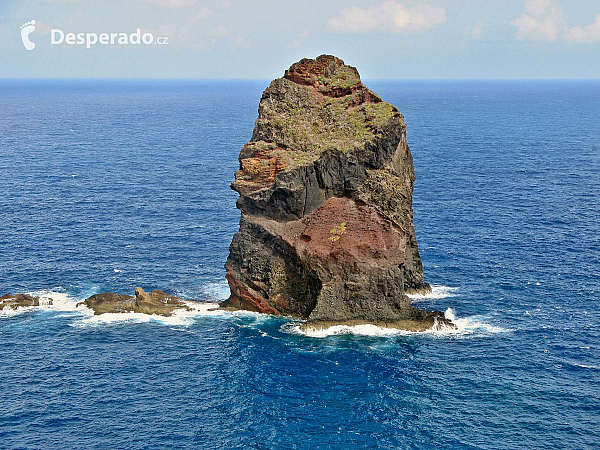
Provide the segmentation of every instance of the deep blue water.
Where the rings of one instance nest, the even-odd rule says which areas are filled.
[[[72,311],[75,302],[100,291],[133,292],[133,287],[158,288],[192,299],[217,300],[227,295],[223,268],[232,234],[238,229],[237,195],[229,189],[241,146],[250,138],[263,82],[0,81],[0,293],[35,292],[63,298],[53,307],[0,316],[0,448],[441,448],[450,449],[545,448],[599,448],[600,435],[600,82],[552,81],[378,81],[368,85],[405,114],[417,178],[414,195],[415,224],[427,280],[438,287],[435,296],[420,301],[421,307],[452,310],[463,326],[461,333],[389,336],[345,334],[319,338],[297,334],[288,320],[250,314],[196,315],[177,321],[95,321],[80,311]]]

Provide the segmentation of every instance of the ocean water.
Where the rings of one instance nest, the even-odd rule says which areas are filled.
[[[299,333],[297,322],[250,313],[214,313],[205,307],[167,319],[136,314],[95,317],[74,305],[91,294],[106,291],[132,293],[134,287],[157,288],[191,299],[218,301],[228,295],[223,268],[232,234],[238,229],[237,195],[229,188],[241,146],[250,138],[264,81],[0,81],[0,293],[31,292],[54,299],[54,305],[0,314],[0,448],[209,448],[295,448],[592,449],[600,446],[600,81],[378,81],[367,84],[404,113],[417,176],[414,194],[415,223],[426,279],[435,286],[432,296],[413,298],[420,307],[444,310],[459,326],[459,331],[415,334],[391,332],[372,327],[339,328],[328,333]]]

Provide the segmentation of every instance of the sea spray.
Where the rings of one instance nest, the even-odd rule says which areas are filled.
[[[511,331],[510,330],[487,323],[487,317],[478,315],[462,318],[457,318],[456,311],[452,308],[447,308],[444,315],[446,319],[450,320],[456,325],[456,329],[441,323],[435,322],[432,328],[419,332],[409,331],[369,324],[364,324],[352,326],[339,325],[323,329],[311,328],[303,329],[299,323],[292,323],[286,324],[281,327],[282,331],[313,338],[324,338],[339,335],[350,335],[380,337],[405,336],[425,336],[442,337],[446,336],[461,337],[483,337],[492,334]]]
[[[449,297],[455,297],[461,295],[457,292],[459,288],[439,285],[431,285],[432,291],[428,293],[424,294],[416,293],[418,294],[406,294],[411,300],[411,302],[417,302],[421,300],[437,299],[441,299]]]

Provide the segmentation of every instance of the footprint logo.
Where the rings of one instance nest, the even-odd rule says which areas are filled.
[[[26,23],[21,26],[21,36],[24,46],[26,50],[32,50],[35,48],[35,44],[29,40],[29,36],[35,29],[35,20],[31,20],[31,21]]]

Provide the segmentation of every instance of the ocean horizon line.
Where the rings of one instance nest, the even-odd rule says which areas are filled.
[[[188,78],[184,77],[180,78],[125,77],[117,77],[115,78],[107,77],[4,77],[0,76],[0,82],[7,81],[17,81],[21,82],[28,81],[146,81],[169,82],[187,81],[198,82],[269,82],[272,78]],[[600,77],[596,78],[564,78],[556,77],[540,78],[532,77],[510,78],[444,78],[440,77],[422,78],[368,78],[364,77],[363,82],[370,82],[401,81],[403,82],[452,81],[457,82],[480,81],[491,82],[514,81],[547,81],[545,82],[576,81],[587,82],[600,81]]]

